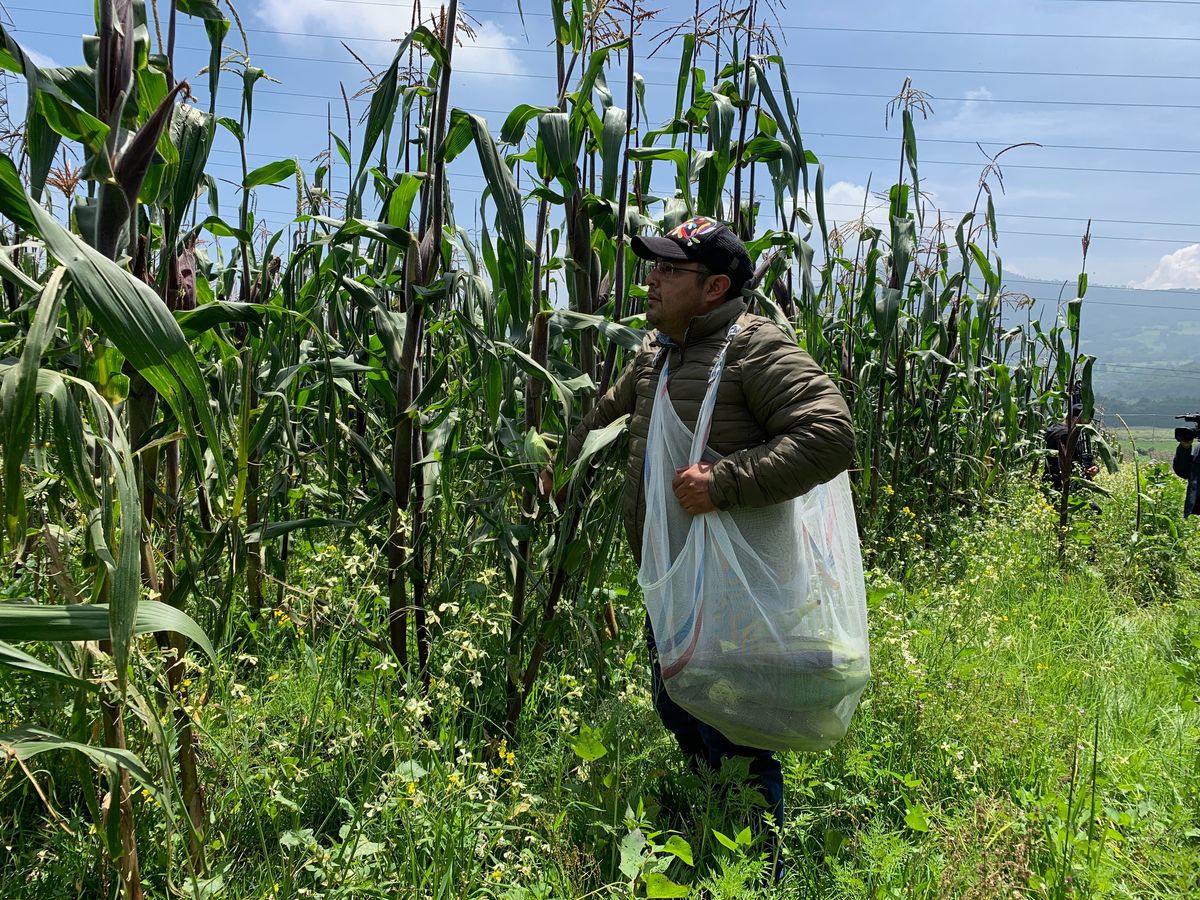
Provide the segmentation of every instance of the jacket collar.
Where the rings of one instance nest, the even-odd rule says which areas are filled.
[[[709,313],[693,318],[689,324],[684,338],[683,347],[699,343],[715,334],[724,334],[730,325],[746,312],[747,304],[743,298],[738,297],[726,301]],[[656,332],[654,343],[663,346],[676,346],[673,340],[661,332]]]

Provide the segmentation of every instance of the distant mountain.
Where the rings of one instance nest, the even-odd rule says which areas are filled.
[[[1200,290],[1144,290],[1090,284],[1085,294],[1081,320],[1081,350],[1097,357],[1093,382],[1099,403],[1106,413],[1120,413],[1131,425],[1173,427],[1173,415],[1200,411]],[[1020,319],[1038,319],[1046,326],[1053,322],[1067,301],[1075,297],[1075,282],[1051,282],[1015,276],[1004,281],[1009,294],[1027,294],[1035,302],[1021,311],[1006,303],[1005,322],[1015,324]]]

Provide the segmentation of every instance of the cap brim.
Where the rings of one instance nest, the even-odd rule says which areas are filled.
[[[649,260],[660,259],[678,260],[685,261],[690,259],[681,246],[673,240],[662,236],[634,236],[631,241],[631,248],[638,257]]]

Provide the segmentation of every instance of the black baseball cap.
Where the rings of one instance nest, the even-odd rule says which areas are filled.
[[[694,261],[704,266],[713,274],[726,274],[731,280],[730,296],[737,296],[752,277],[752,261],[743,243],[728,226],[716,220],[703,216],[690,218],[661,236],[634,236],[630,242],[635,255],[648,260]]]

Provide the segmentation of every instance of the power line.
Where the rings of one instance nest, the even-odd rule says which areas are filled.
[[[1200,314],[1200,305],[1196,307],[1113,301],[1106,301],[1084,298],[1085,306],[1101,306],[1162,311],[1174,311]],[[293,218],[298,215],[295,210],[284,210],[259,206],[253,211],[261,218],[271,214]],[[1115,288],[1097,285],[1098,289],[1119,290],[1146,293],[1163,293],[1178,294],[1179,290],[1169,289]],[[1031,297],[1035,302],[1059,304],[1062,300],[1042,297]],[[484,191],[458,188],[457,192],[481,197]],[[1045,284],[1046,282],[1035,282],[1017,277],[1005,280],[1006,284],[1019,283],[1023,282]],[[1004,232],[1010,234],[1029,235],[1038,233],[1022,232]],[[1060,237],[1075,237],[1071,235],[1046,235]],[[1103,365],[1116,365],[1108,362]],[[1176,372],[1181,376],[1187,373]]]
[[[1161,153],[1200,153],[1200,149],[1127,147],[1096,145],[1055,144],[1038,142],[1042,149],[1094,150],[1099,151]],[[920,136],[917,144],[934,143],[941,143],[995,146],[1011,146],[1011,141],[997,141],[937,138]],[[817,136],[856,139],[887,140],[896,141],[897,137],[885,135],[871,135],[812,131],[807,133],[808,136]]]
[[[784,25],[783,30],[821,32],[883,34],[888,35],[911,35],[957,37],[987,37],[1081,40],[1145,41],[1156,42],[1200,42],[1200,36],[1081,34],[1018,32],[988,32],[906,29],[886,29],[840,26]],[[348,2],[348,0],[326,0],[326,2]]]
[[[784,25],[779,27],[785,30],[861,33],[929,35],[946,36],[1009,37],[1063,39],[1125,40],[1170,41],[1200,41],[1200,37],[1190,37],[1147,35],[1093,35],[1037,33],[979,32],[963,32],[905,29],[878,29],[855,27]],[[502,15],[525,18],[552,18],[552,14],[517,10],[475,9],[470,12],[474,15]],[[395,5],[381,0],[321,0],[325,2],[342,5],[360,6],[391,7]],[[1160,3],[1171,2],[1191,6],[1186,0],[1125,0],[1125,2]]]
[[[1200,149],[1169,148],[1122,147],[1103,145],[1054,144],[1038,142],[1040,149],[1088,150],[1114,152],[1177,153],[1200,154]],[[919,137],[918,144],[933,143],[962,144],[974,146],[1011,146],[1011,142],[999,141],[978,141],[963,139],[951,139],[927,137]],[[807,133],[809,137],[830,137],[863,140],[880,140],[895,141],[896,137],[887,135],[872,135],[813,131]],[[262,88],[260,93],[272,95],[291,96],[314,99],[323,99],[333,102],[342,102],[343,98],[339,96],[279,90],[270,88]],[[507,117],[511,111],[493,109],[473,108],[474,113],[494,114]],[[365,97],[348,97],[351,103],[366,103],[370,101]],[[1172,223],[1145,223],[1149,224],[1174,224]]]
[[[1103,366],[1109,368],[1116,368],[1141,371],[1148,371],[1166,373],[1180,377],[1192,377],[1191,373],[1185,370],[1171,369],[1163,367],[1146,366],[1142,365],[1108,362],[1101,360],[1097,360],[1096,365]]]
[[[1102,301],[1084,298],[1083,305],[1089,307],[1093,305],[1106,306],[1126,307],[1155,310],[1178,311],[1200,313],[1200,306],[1193,307],[1183,306],[1172,306],[1152,304],[1130,303],[1124,303],[1117,301]],[[1034,302],[1058,305],[1063,303],[1065,299],[1038,297],[1030,297]],[[1138,290],[1130,288],[1126,290]]]
[[[1004,103],[1022,105],[1042,105],[1131,108],[1200,110],[1200,104],[1139,103],[1133,102],[1101,101],[1046,100],[1021,98],[971,97],[940,97],[930,94],[929,99],[951,102],[978,103]],[[803,90],[792,92],[797,95],[846,97],[864,99],[877,99],[894,100],[895,94],[882,93]],[[456,73],[500,77],[548,80],[557,81],[557,74],[501,72],[456,68]],[[310,57],[308,61],[347,65],[358,65],[357,61]],[[58,32],[50,32],[28,29],[11,29],[15,32],[61,37],[69,36]],[[294,55],[257,53],[256,57],[295,60]],[[656,82],[646,81],[645,85],[659,87],[677,87],[675,82]],[[176,49],[199,53],[207,52],[208,48],[181,46]],[[388,64],[372,62],[368,64],[381,68]],[[343,0],[326,0],[326,2],[343,2]],[[1200,37],[1188,40],[1200,41]]]
[[[1138,288],[1120,285],[1108,285],[1097,283],[1089,283],[1089,292],[1096,290],[1134,291],[1140,293],[1146,293],[1167,294],[1173,296],[1184,294],[1200,299],[1200,289],[1160,288]],[[1007,277],[1006,281],[1031,284],[1048,285],[1053,284],[1057,286],[1065,285],[1069,287],[1073,286],[1075,282],[1074,276],[1067,280],[1040,279],[1017,274]]]
[[[1140,103],[1131,102],[1099,101],[1050,100],[985,97],[940,97],[929,93],[928,99],[940,101],[972,103],[1002,103],[1022,105],[1050,105],[1096,107],[1181,109],[1193,110],[1200,109],[1200,105],[1194,104]],[[828,96],[895,100],[895,94],[880,93],[802,90],[792,92],[797,95]]]
[[[1165,80],[1200,80],[1200,75],[1176,75],[1152,73],[1119,73],[1005,70],[938,68],[923,68],[888,66],[874,66],[850,64],[808,63],[785,61],[787,67],[798,68],[836,69],[862,71],[911,72],[926,74],[952,74],[1051,77],[1074,77]]]
[[[1151,226],[1200,228],[1200,223],[1117,219],[1083,215],[1075,216],[1061,216],[1012,213],[997,210],[996,216],[1001,219],[1025,219],[1082,223],[1089,221],[1094,223]],[[1189,244],[1200,243],[1200,240],[1163,239],[1092,234],[1093,238],[1112,240],[1135,240],[1152,242]],[[452,177],[486,181],[485,175],[470,172],[454,172]],[[861,210],[862,204],[832,202],[826,201],[823,206]],[[286,157],[248,151],[246,155],[258,158],[277,160]],[[961,217],[966,215],[966,211],[944,210],[938,209],[941,215]],[[651,188],[653,194],[674,191],[674,185]],[[234,155],[238,155],[238,151],[214,147],[210,152]],[[886,204],[880,203],[870,208],[868,213],[887,208]],[[1032,232],[1012,232],[1004,229],[1000,234],[1036,234]],[[1056,233],[1051,236],[1066,236],[1081,237],[1081,235],[1064,235]],[[213,163],[213,165],[228,165],[221,163]]]
[[[1020,169],[1118,174],[1134,174],[1180,176],[1200,176],[1200,171],[1178,171],[1068,166],[1056,166],[1036,164],[1014,164],[1004,164],[1003,169]],[[897,162],[896,158],[833,154],[824,154],[821,158],[888,162],[893,164]],[[954,161],[919,159],[919,165],[952,165],[980,167],[988,163],[982,161]]]
[[[397,43],[400,38],[385,38],[354,35],[340,35],[322,34],[300,31],[288,31],[266,28],[242,27],[246,33],[300,37],[323,40],[340,40],[376,43]],[[90,20],[94,19],[93,14],[66,10],[46,10],[34,7],[14,6],[10,5],[5,9],[36,13],[43,15],[47,13],[66,16],[82,17]],[[547,48],[492,46],[473,43],[469,45],[474,49],[509,50],[513,52],[551,54],[557,51]]]
[[[1051,2],[1075,2],[1098,3],[1102,2],[1113,3],[1139,4],[1150,5],[1169,5],[1192,6],[1200,6],[1199,0],[1051,0]]]
[[[1066,71],[1043,71],[906,67],[785,61],[786,67],[861,71],[912,72],[928,74],[953,74],[1043,77],[1069,77],[1168,80],[1200,80],[1200,75],[1153,73],[1122,73]],[[308,32],[246,27],[245,32],[250,33],[308,38],[316,40],[331,40],[394,44],[398,39],[353,35],[333,35]],[[469,45],[473,49],[504,51],[514,53],[553,54],[556,50],[549,48],[501,46],[473,43]],[[43,14],[47,12],[60,15],[94,18],[88,13],[59,10],[47,11],[35,7],[9,6],[8,9]],[[1133,2],[1133,0],[1120,0],[1120,2]]]
[[[1193,171],[1146,170],[1136,169],[1052,166],[1029,164],[1008,164],[1004,168],[1017,169],[1132,175],[1199,176],[1200,172]],[[309,118],[326,119],[326,113],[309,113],[296,110],[283,110],[260,106],[255,106],[255,112],[304,117]],[[896,163],[894,158],[836,154],[824,154],[822,158]],[[923,160],[921,165],[946,165],[979,167],[985,164],[981,162],[965,161]],[[235,106],[217,107],[226,111],[233,111]]]

